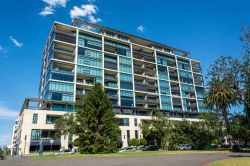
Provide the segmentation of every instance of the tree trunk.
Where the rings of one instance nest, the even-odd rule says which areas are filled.
[[[231,134],[231,130],[228,117],[228,113],[226,108],[222,108],[222,112],[225,123],[227,138],[231,137],[230,138],[229,144],[231,148],[232,145]]]

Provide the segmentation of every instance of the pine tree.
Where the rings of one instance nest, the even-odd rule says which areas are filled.
[[[75,127],[74,133],[78,138],[74,140],[74,145],[78,147],[81,153],[92,153],[90,154],[99,153],[107,153],[116,151],[118,147],[118,143],[119,129],[118,124],[114,123],[115,119],[115,115],[113,113],[113,109],[111,103],[107,97],[106,93],[105,93],[101,84],[97,82],[90,93],[77,102],[77,109],[75,117],[75,124],[74,129]]]

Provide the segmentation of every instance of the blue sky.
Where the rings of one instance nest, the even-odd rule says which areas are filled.
[[[204,72],[209,65],[220,55],[224,55],[237,57],[241,57],[241,44],[239,38],[241,34],[241,27],[244,25],[250,25],[250,1],[246,0],[206,0],[202,1],[194,0],[177,0],[173,1],[167,0],[156,0],[152,1],[148,0],[64,0],[28,0],[24,1],[16,0],[0,1],[0,79],[0,145],[9,144],[13,125],[16,116],[21,107],[25,97],[38,97],[38,91],[42,54],[42,50],[52,25],[54,21],[70,24],[73,18],[77,17],[89,21],[108,27],[122,31],[188,51],[191,53],[191,57],[201,61]]]

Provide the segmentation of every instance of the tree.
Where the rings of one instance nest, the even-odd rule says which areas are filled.
[[[3,149],[2,148],[1,146],[0,148],[0,160],[4,160],[5,158],[5,154]]]
[[[230,81],[228,83],[228,79],[222,79],[218,76],[217,78],[215,77],[211,80],[208,83],[207,92],[206,90],[205,95],[204,101],[205,105],[212,110],[215,110],[217,114],[218,113],[222,113],[223,118],[225,122],[225,124],[226,130],[228,135],[230,135],[230,126],[228,118],[228,109],[238,104],[238,95],[235,89],[231,88]]]
[[[250,126],[248,125],[248,121],[247,117],[241,114],[237,114],[233,116],[232,116],[230,120],[231,124],[231,134],[233,139],[236,143],[240,143],[247,144],[248,141],[250,141]]]
[[[154,118],[149,122],[143,122],[141,126],[143,133],[144,136],[146,137],[150,137],[155,140],[155,144],[158,144],[162,149],[166,149],[168,147],[171,133],[172,129],[172,121],[169,120],[162,112],[158,111],[156,113],[156,117]]]
[[[56,132],[55,137],[58,137],[62,135],[65,136],[69,134],[73,134],[74,126],[75,122],[74,124],[74,115],[72,113],[69,113],[65,114],[58,118],[55,123],[55,129],[57,129]]]
[[[134,138],[133,138],[129,140],[129,146],[138,146],[139,144],[138,139]]]
[[[147,144],[147,140],[144,138],[140,138],[138,141],[139,145],[142,146],[146,146]]]
[[[250,28],[248,27],[243,27],[243,35],[241,36],[241,40],[243,44],[242,55],[243,53],[243,61],[241,67],[240,66],[241,71],[241,75],[242,93],[243,97],[242,97],[244,105],[244,112],[246,113],[248,120],[249,125],[250,123]]]
[[[79,151],[82,153],[92,153],[90,154],[99,153],[104,153],[113,152],[117,150],[118,146],[119,126],[115,123],[114,124],[115,119],[115,115],[113,113],[113,109],[111,103],[108,98],[104,91],[102,86],[100,83],[96,83],[90,93],[81,99],[76,103],[76,111],[74,117],[63,118],[56,122],[57,129],[61,131],[60,134],[64,134],[68,132],[73,134],[77,137],[73,142],[74,145],[78,147]],[[64,124],[61,126],[60,128],[60,124]]]

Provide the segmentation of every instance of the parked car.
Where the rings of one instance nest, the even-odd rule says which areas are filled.
[[[65,150],[61,150],[60,152],[53,153],[56,155],[65,154],[74,154],[74,152],[70,150],[66,149]]]
[[[192,148],[192,146],[188,144],[180,144],[178,148],[180,150],[191,150]]]
[[[143,150],[144,151],[158,151],[159,149],[159,147],[155,145],[148,145],[150,146],[146,146]]]
[[[133,152],[137,150],[136,147],[124,147],[126,148],[122,148],[119,152]]]
[[[235,152],[242,152],[242,145],[238,144],[236,144],[232,146],[232,151]]]

